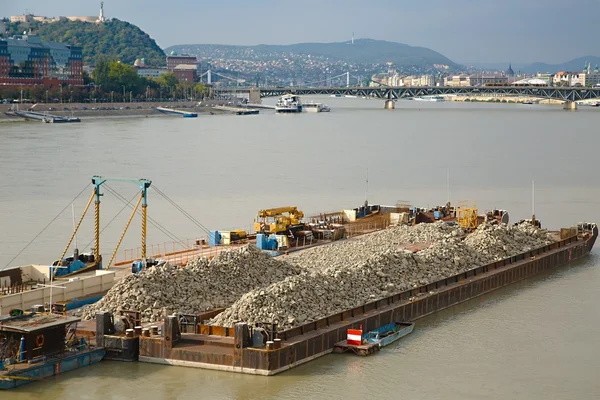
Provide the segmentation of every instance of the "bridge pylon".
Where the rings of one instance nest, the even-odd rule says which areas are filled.
[[[384,109],[389,110],[391,110],[395,109],[395,103],[393,98],[392,91],[388,91],[387,98],[385,101],[384,105]]]

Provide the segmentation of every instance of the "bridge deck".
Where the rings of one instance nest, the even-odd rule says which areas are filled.
[[[396,99],[420,96],[442,95],[495,95],[532,97],[570,101],[576,101],[600,98],[600,88],[572,87],[515,86],[461,87],[437,86],[433,87],[313,87],[278,87],[272,88],[266,87],[252,88],[260,91],[260,97],[277,97],[287,93],[292,93],[300,95],[347,95],[386,99]],[[249,92],[251,88],[218,88],[216,91],[220,93]]]

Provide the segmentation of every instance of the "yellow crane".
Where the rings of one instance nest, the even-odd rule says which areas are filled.
[[[302,227],[301,219],[304,217],[304,213],[295,206],[287,206],[262,210],[258,212],[257,217],[254,222],[254,229],[256,233],[270,233],[277,234],[287,232],[290,228],[297,229]]]

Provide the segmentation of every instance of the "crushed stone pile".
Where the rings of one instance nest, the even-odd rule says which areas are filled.
[[[498,225],[482,224],[470,235],[465,239],[465,243],[470,246],[473,250],[489,257],[489,262],[496,261],[546,245],[553,242],[551,235],[545,230],[533,226],[527,223],[521,223],[521,224],[509,226],[505,225]]]
[[[459,229],[448,227],[438,224],[421,224],[414,228],[392,229],[342,244],[316,247],[290,261],[305,267],[305,272],[292,276],[245,294],[231,306],[211,320],[211,325],[232,326],[237,322],[274,322],[284,329],[320,319],[408,289],[433,282],[503,258],[549,244],[552,240],[546,231],[534,228],[529,225],[508,226],[504,225],[483,225],[463,240]],[[404,240],[425,240],[438,240],[429,247],[415,254],[397,247]],[[418,229],[417,233],[406,233],[405,229]]]
[[[210,261],[203,257],[191,260],[185,268],[167,264],[149,268],[136,275],[129,275],[114,285],[100,301],[85,308],[82,313],[83,319],[94,319],[97,311],[117,312],[121,310],[140,310],[143,322],[153,322],[162,319],[165,312],[172,312],[195,314],[211,309],[229,306],[251,289],[267,286],[274,282],[280,281],[290,275],[296,275],[303,271],[300,267],[277,260],[253,246],[249,245],[241,248],[222,252]]]
[[[399,250],[404,244],[425,243],[434,243],[448,237],[459,237],[465,234],[462,229],[440,222],[419,224],[413,227],[404,225],[392,227],[387,229],[358,237],[353,239],[316,247],[291,254],[285,259],[289,262],[310,269],[321,270],[327,268],[343,268],[362,263],[377,255],[385,252]]]

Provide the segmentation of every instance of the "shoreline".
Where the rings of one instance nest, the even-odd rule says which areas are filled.
[[[175,102],[121,103],[66,103],[60,104],[48,103],[38,103],[33,109],[33,111],[44,113],[45,112],[57,116],[73,116],[91,120],[101,118],[136,118],[173,117],[173,115],[165,114],[154,109],[158,107],[172,108],[185,111],[194,112],[201,114],[207,114],[211,113],[220,114],[224,112],[214,109],[213,107],[227,102],[220,100],[203,101],[200,106],[198,102]],[[0,104],[0,123],[5,122],[31,122],[24,118],[9,115],[5,114],[15,108],[15,104]],[[32,107],[33,103],[20,106],[20,109],[26,109]]]

